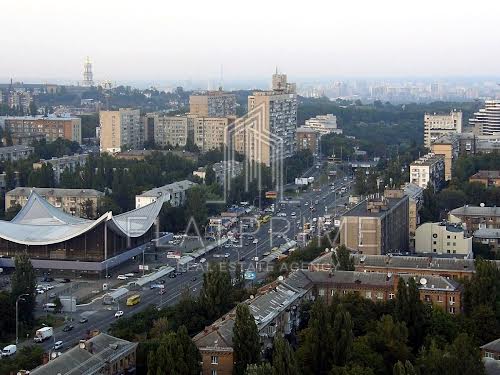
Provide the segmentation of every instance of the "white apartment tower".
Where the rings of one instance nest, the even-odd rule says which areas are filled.
[[[410,183],[417,185],[424,189],[430,184],[437,192],[441,187],[445,180],[445,160],[443,155],[437,155],[429,153],[411,163],[410,166]]]
[[[485,108],[481,109],[473,115],[475,116],[469,120],[469,125],[474,128],[474,133],[477,135],[491,135],[500,134],[500,100],[489,100],[485,101]]]
[[[433,141],[434,141],[443,135],[451,133],[462,133],[462,112],[453,110],[448,114],[430,114],[426,113],[424,116],[424,144],[429,150]]]

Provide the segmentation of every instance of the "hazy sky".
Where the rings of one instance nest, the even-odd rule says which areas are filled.
[[[276,65],[291,78],[307,77],[372,76],[455,76],[500,75],[500,1],[397,0],[320,1],[236,0],[144,0],[140,1],[120,0],[3,0],[0,6],[2,31],[0,35],[0,78],[21,79],[36,78],[40,80],[59,79],[76,81],[81,79],[83,59],[88,55],[94,62],[94,79],[126,80],[205,79],[218,77],[221,63],[224,67],[224,79],[267,79]]]

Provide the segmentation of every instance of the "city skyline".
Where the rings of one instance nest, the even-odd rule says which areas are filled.
[[[391,1],[364,4],[362,13],[354,4],[322,4],[317,7],[302,8],[295,5],[255,2],[242,13],[229,2],[185,4],[177,3],[166,6],[158,2],[142,4],[140,9],[131,1],[98,3],[94,0],[73,4],[55,0],[48,6],[25,1],[11,2],[4,5],[4,26],[10,30],[16,29],[16,38],[0,35],[0,42],[8,52],[0,62],[0,78],[19,80],[56,80],[74,82],[81,80],[85,56],[90,56],[94,64],[95,81],[219,80],[222,64],[224,71],[224,81],[245,80],[264,80],[276,66],[291,77],[317,79],[332,77],[500,77],[500,51],[491,47],[495,42],[495,7],[500,8],[498,4],[486,5],[486,1],[457,7],[450,1],[436,3],[420,2],[418,8]],[[45,57],[34,61],[25,57],[31,54]],[[475,51],[481,51],[481,59],[477,59]],[[190,17],[176,17],[183,13]],[[22,23],[24,28],[15,27]]]

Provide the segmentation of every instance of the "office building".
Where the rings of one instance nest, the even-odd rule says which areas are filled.
[[[164,202],[160,199],[150,205],[115,216],[111,211],[105,213],[95,220],[84,219],[67,213],[60,209],[56,208],[32,189],[24,188],[32,191],[27,201],[19,212],[11,221],[0,221],[0,268],[11,268],[15,266],[14,260],[17,254],[27,253],[35,269],[68,270],[76,270],[80,273],[101,274],[110,267],[115,267],[143,253],[146,244],[157,237],[157,229],[154,225]],[[9,204],[10,200],[8,196],[5,203]]]
[[[293,155],[296,149],[297,105],[296,84],[287,83],[286,75],[276,73],[273,77],[273,89],[268,91],[257,91],[248,97],[248,115],[241,120],[236,122],[234,133],[234,147],[237,151],[246,155],[249,160],[260,162],[268,166],[277,161]]]
[[[80,340],[79,344],[65,351],[55,358],[48,361],[30,372],[30,375],[101,375],[136,374],[136,355],[138,343],[131,342],[108,335],[104,333],[99,334],[87,340]]]
[[[312,128],[306,126],[297,128],[296,133],[297,151],[305,150],[309,150],[313,155],[319,155],[320,137],[320,133],[316,130]]]
[[[30,146],[25,146],[19,145],[21,146],[12,146],[0,147],[0,161],[14,161],[23,160],[29,158],[34,152],[34,148]]]
[[[322,135],[330,134],[333,133],[338,134],[342,134],[342,129],[339,129],[337,125],[337,118],[332,114],[328,114],[324,115],[319,115],[313,118],[309,119],[305,121],[305,127],[313,129],[317,131]]]
[[[496,133],[500,133],[500,100],[486,100],[485,103],[485,107],[479,110],[479,112],[474,113],[474,117],[469,120],[469,125],[473,128],[473,132],[478,135],[495,135]]]
[[[69,214],[81,217],[89,218],[93,218],[97,215],[97,211],[102,197],[104,197],[104,193],[93,189],[70,189],[54,188],[18,187],[6,193],[5,200],[5,211],[15,205],[20,205],[22,208],[27,203],[32,192],[35,192],[46,200],[55,207],[60,209]]]
[[[166,203],[170,203],[171,206],[178,207],[185,204],[187,195],[187,191],[197,184],[187,180],[183,180],[146,191],[141,194],[136,196],[136,208],[140,208],[155,202],[161,198]]]
[[[460,144],[459,137],[461,136],[457,133],[449,133],[441,136],[437,139],[431,144],[431,153],[437,155],[441,155],[444,157],[445,175],[445,180],[447,181],[451,180],[452,176],[453,165],[455,161],[459,154]]]
[[[423,254],[433,254],[442,255],[451,254],[467,258],[472,258],[472,237],[467,236],[463,227],[460,223],[436,222],[438,223],[424,223],[417,228],[415,236],[415,252]]]
[[[411,163],[410,166],[410,180],[409,182],[425,189],[429,184],[436,191],[440,191],[445,179],[445,170],[444,155],[437,155],[429,153]]]
[[[100,111],[100,149],[101,153],[116,153],[126,149],[139,149],[143,147],[144,139],[144,127],[141,122],[139,109],[120,108],[119,110],[113,111]]]
[[[493,171],[484,170],[480,170],[469,178],[469,182],[477,182],[482,184],[486,187],[500,187],[500,171],[497,170]]]
[[[33,163],[33,169],[35,170],[39,169],[44,165],[50,165],[54,172],[54,177],[56,182],[59,183],[61,175],[65,170],[73,171],[79,166],[83,166],[87,162],[89,155],[87,154],[73,154],[75,155],[59,157],[59,158],[54,157],[51,159],[41,159],[37,162]]]
[[[236,95],[231,93],[225,92],[221,90],[215,91],[201,92],[190,96],[189,102],[190,108],[190,114],[202,117],[229,117],[236,116]]]
[[[0,122],[4,122],[4,127],[12,134],[16,134],[16,136],[29,136],[39,134],[43,134],[48,142],[52,142],[59,138],[80,143],[82,142],[81,131],[81,119],[76,117],[52,117],[30,116],[25,116],[23,117],[4,117]]]
[[[223,146],[228,144],[229,130],[229,126],[235,121],[236,117],[217,117],[219,118],[203,117],[197,116],[190,121],[193,121],[194,141],[195,145],[203,152],[205,152],[216,149],[221,149]]]
[[[398,252],[408,251],[409,245],[409,198],[400,191],[399,194],[394,193],[389,197],[371,197],[356,205],[342,216],[340,227],[340,243],[353,251],[357,251],[364,254],[373,254],[377,255]]]
[[[464,223],[468,235],[470,235],[479,229],[500,229],[500,207],[488,207],[483,205],[477,206],[466,205],[449,211],[448,221],[455,223]]]
[[[426,113],[424,116],[424,145],[430,150],[432,142],[441,136],[445,134],[454,133],[462,133],[462,112],[460,111],[452,110],[449,115],[447,114],[430,114]]]

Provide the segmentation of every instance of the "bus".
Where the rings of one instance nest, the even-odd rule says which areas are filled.
[[[141,298],[139,294],[138,294],[128,297],[127,300],[126,305],[129,306],[133,306],[139,303]]]

